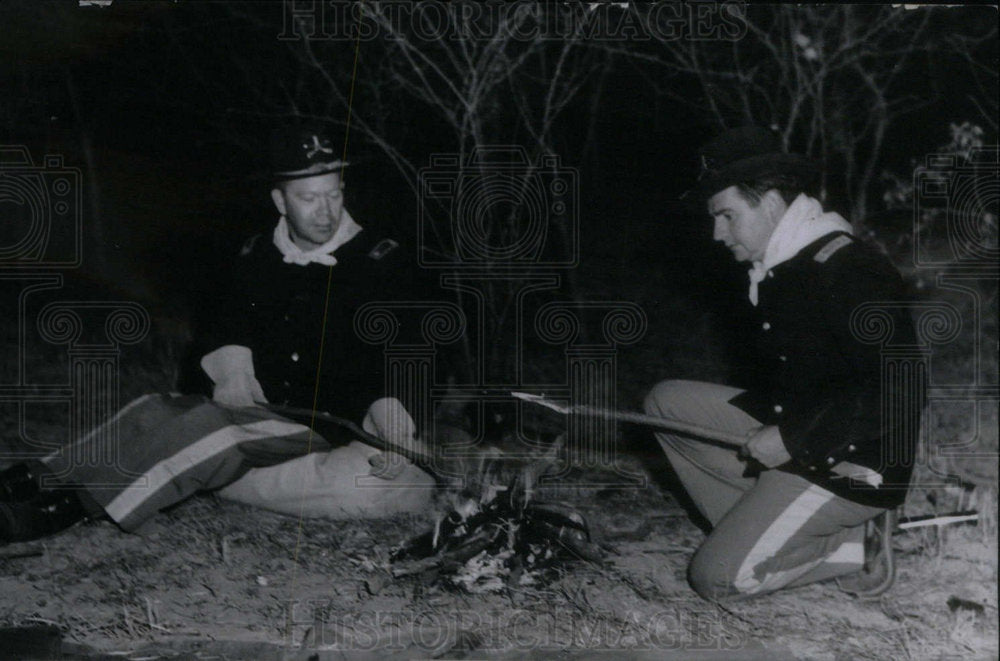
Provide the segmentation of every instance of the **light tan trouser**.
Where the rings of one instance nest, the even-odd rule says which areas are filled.
[[[435,483],[432,477],[398,455],[386,455],[386,470],[375,471],[369,460],[380,451],[357,440],[347,445],[325,452],[314,452],[276,465],[251,469],[242,477],[217,492],[224,498],[294,516],[341,518],[377,518],[405,512],[419,512],[429,508]],[[414,422],[398,400],[383,397],[370,406],[362,425],[366,431],[396,444],[410,443],[415,430]]]

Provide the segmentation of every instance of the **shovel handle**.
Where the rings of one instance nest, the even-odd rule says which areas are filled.
[[[557,410],[564,414],[575,414],[614,420],[680,433],[699,441],[737,450],[738,456],[742,459],[749,459],[745,447],[746,437],[736,433],[715,429],[683,421],[629,411],[615,411],[586,406],[562,407],[558,409],[536,398],[519,398]],[[882,483],[882,476],[872,469],[848,462],[841,462],[827,469],[832,473],[842,477],[859,480],[877,488]]]

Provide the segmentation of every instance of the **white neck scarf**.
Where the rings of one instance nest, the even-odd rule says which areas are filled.
[[[273,242],[282,254],[284,262],[305,265],[315,262],[328,266],[337,265],[337,259],[331,254],[337,249],[349,241],[363,229],[355,222],[345,208],[342,212],[340,225],[329,241],[311,250],[304,251],[294,243],[290,236],[288,224],[284,214],[280,217],[273,234]]]
[[[834,212],[824,212],[820,203],[815,199],[801,193],[787,209],[770,236],[762,261],[754,261],[752,269],[748,273],[750,282],[749,299],[755,307],[758,302],[758,283],[762,281],[770,269],[792,258],[803,248],[822,236],[837,231],[853,233],[851,225],[841,216]]]

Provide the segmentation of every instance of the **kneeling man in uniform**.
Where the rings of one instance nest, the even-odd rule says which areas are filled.
[[[700,194],[714,223],[714,239],[724,243],[738,261],[751,263],[747,297],[756,318],[752,342],[766,373],[755,387],[745,390],[719,384],[679,380],[661,382],[646,396],[646,412],[723,431],[746,439],[740,454],[673,433],[656,434],[684,489],[713,528],[689,566],[689,580],[699,595],[712,600],[748,598],[782,588],[840,577],[843,589],[860,595],[884,590],[892,579],[889,513],[903,502],[911,473],[922,401],[901,401],[914,394],[882,373],[881,346],[864,341],[851,321],[861,305],[896,302],[883,308],[896,342],[914,344],[911,315],[898,302],[907,298],[902,278],[886,257],[853,236],[851,225],[838,214],[824,210],[813,189],[819,170],[808,157],[783,152],[779,138],[764,128],[746,127],[727,131],[703,147]],[[884,410],[884,402],[898,402],[898,416]],[[866,541],[866,522],[874,529]]]

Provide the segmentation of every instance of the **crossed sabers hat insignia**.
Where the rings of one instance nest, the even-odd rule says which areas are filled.
[[[318,136],[314,134],[311,136],[312,140],[312,144],[306,143],[303,144],[303,148],[306,149],[306,157],[312,159],[317,153],[321,152],[329,154],[333,154],[333,149],[329,147],[325,147],[322,145]]]

